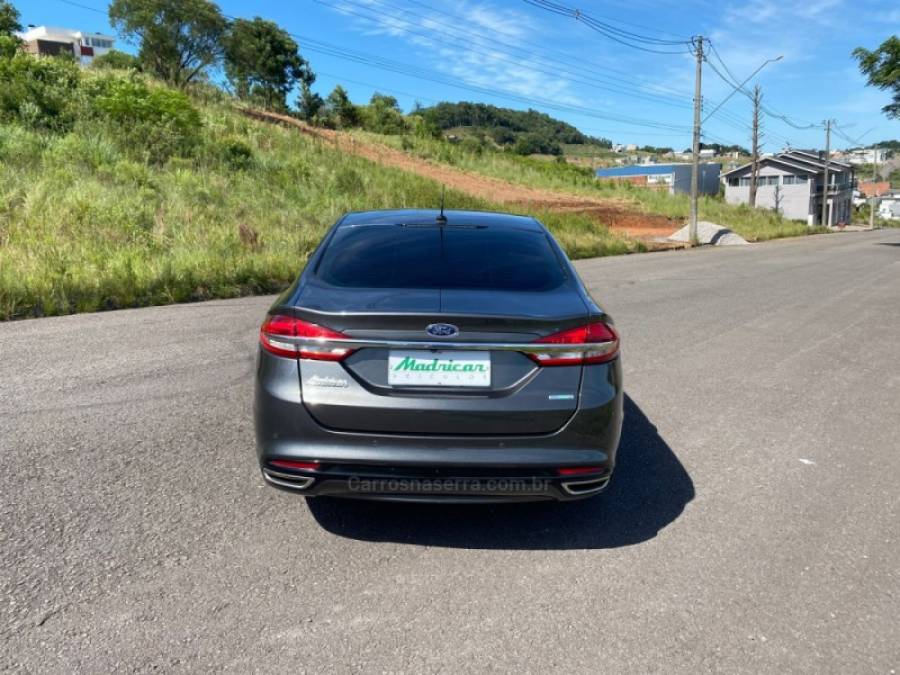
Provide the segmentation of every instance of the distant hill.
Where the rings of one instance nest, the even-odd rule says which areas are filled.
[[[498,145],[511,147],[521,154],[541,153],[546,154],[561,154],[563,145],[594,145],[604,148],[612,147],[608,139],[592,137],[582,133],[574,126],[535,110],[520,111],[481,103],[463,102],[454,103],[442,102],[434,106],[417,110],[414,114],[420,115],[428,122],[444,131],[466,127],[467,133],[486,136]]]

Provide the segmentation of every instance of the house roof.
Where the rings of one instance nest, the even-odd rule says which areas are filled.
[[[825,162],[818,154],[800,150],[791,150],[784,153],[781,153],[780,156],[786,156],[818,166],[824,169],[825,165]],[[851,165],[831,158],[829,158],[828,165],[831,167],[836,164],[850,170]]]
[[[762,166],[769,164],[776,164],[807,173],[818,173],[820,170],[813,165],[799,161],[793,161],[790,159],[786,159],[781,156],[760,158],[758,164]],[[739,173],[752,167],[752,161],[722,174],[726,177],[732,174]]]
[[[595,173],[597,177],[620,177],[635,176],[658,175],[664,175],[673,173],[676,167],[687,167],[692,166],[688,163],[668,163],[666,164],[646,164],[604,168],[597,169]],[[705,162],[700,165],[703,167],[715,167],[720,170],[721,164]]]
[[[646,165],[634,165],[596,169],[595,174],[599,177],[641,176],[644,175],[663,175],[672,173],[676,164],[650,164]]]
[[[53,26],[41,25],[29,27],[28,30],[17,32],[17,36],[21,39],[27,42],[37,39],[78,40],[84,37],[89,37],[105,39],[115,42],[115,37],[102,33],[90,31],[85,31]]]

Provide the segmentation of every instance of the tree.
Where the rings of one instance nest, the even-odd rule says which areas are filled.
[[[360,122],[360,114],[358,108],[351,102],[345,89],[338,84],[327,98],[326,103],[329,114],[335,126],[339,128],[343,128],[359,126]]]
[[[22,26],[19,21],[20,17],[20,13],[11,3],[4,0],[0,0],[0,36],[4,36],[14,38],[15,31],[22,31]]]
[[[238,97],[244,99],[258,99],[268,107],[286,109],[286,94],[298,82],[307,87],[313,83],[315,77],[307,61],[300,56],[298,46],[288,33],[273,22],[257,17],[252,20],[238,19],[233,22],[224,40],[224,62],[226,75],[234,88]]]
[[[639,148],[640,151],[649,153],[654,154],[659,154],[661,155],[670,154],[674,152],[671,147],[661,147],[646,145]]]
[[[325,102],[319,94],[312,91],[307,83],[303,83],[296,103],[299,117],[307,122],[314,123],[324,110]]]
[[[226,22],[217,5],[207,0],[112,0],[109,9],[110,22],[124,39],[140,44],[138,57],[144,70],[181,88],[194,81],[204,73],[205,69],[218,61],[221,55],[221,42],[226,29]]]
[[[900,37],[894,35],[885,40],[876,50],[870,51],[860,47],[851,52],[858,61],[861,73],[867,76],[868,80],[867,84],[883,90],[891,90],[893,102],[883,107],[882,111],[887,117],[900,119]]]
[[[112,49],[105,53],[95,57],[91,63],[91,67],[97,69],[132,70],[140,70],[140,63],[138,58],[130,54],[118,50]]]
[[[376,92],[371,97],[370,104],[366,107],[364,115],[366,128],[371,131],[383,134],[401,134],[407,130],[407,125],[396,98],[392,96],[381,94]]]

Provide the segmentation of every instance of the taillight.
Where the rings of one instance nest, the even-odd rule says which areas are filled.
[[[534,353],[528,354],[534,361],[543,366],[554,366],[603,363],[612,360],[618,355],[619,347],[619,338],[615,330],[611,325],[601,322],[595,322],[560,332],[538,339],[535,343],[549,344],[596,345],[596,349],[592,349],[585,351]]]
[[[605,472],[605,467],[599,466],[583,466],[579,467],[562,467],[557,469],[557,473],[561,476],[572,476],[590,474]]]
[[[284,315],[272,315],[267,318],[260,329],[260,344],[269,352],[281,357],[331,361],[340,361],[350,354],[354,349],[338,347],[328,347],[325,343],[330,339],[345,339],[346,335],[323,326]],[[279,339],[279,336],[313,338],[321,340],[323,344],[307,343],[299,345]]]
[[[292,460],[274,459],[267,462],[273,466],[279,468],[294,470],[311,471],[318,471],[320,467],[320,463],[317,461],[306,461]]]

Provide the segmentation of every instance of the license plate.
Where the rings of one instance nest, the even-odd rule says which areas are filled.
[[[388,362],[388,384],[392,386],[472,387],[489,387],[491,383],[491,364],[489,352],[448,350],[442,351],[421,351],[390,351]]]

